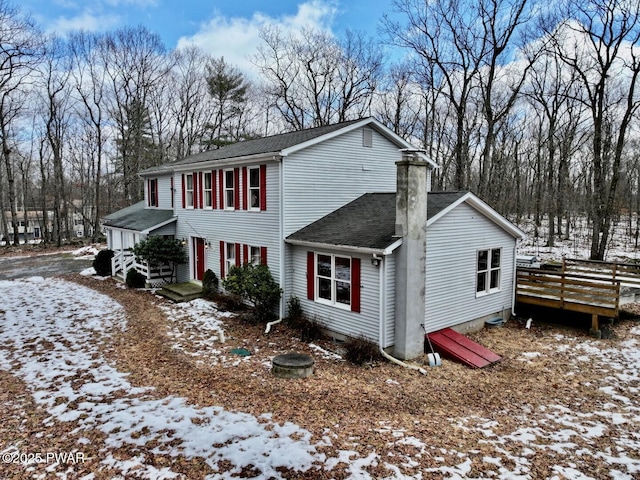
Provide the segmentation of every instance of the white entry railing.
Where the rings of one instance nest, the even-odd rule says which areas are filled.
[[[125,280],[129,270],[134,269],[145,276],[147,284],[154,287],[160,286],[173,281],[172,270],[169,265],[150,265],[146,262],[138,262],[132,252],[128,251],[120,251],[115,253],[112,259],[112,274],[116,277]]]

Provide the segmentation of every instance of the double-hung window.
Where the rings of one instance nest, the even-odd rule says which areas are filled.
[[[476,296],[480,296],[500,290],[501,270],[501,248],[489,249],[479,250],[477,254]]]
[[[214,193],[212,187],[212,172],[205,172],[203,180],[203,198],[204,208],[212,208],[213,202],[213,197]]]
[[[316,256],[316,301],[336,306],[342,306],[348,309],[351,304],[351,258],[336,255],[322,254],[318,253]]]
[[[235,181],[234,170],[225,170],[224,173],[224,208],[229,210],[235,209],[235,193],[234,189],[235,185]]]
[[[251,210],[260,210],[261,206],[260,203],[261,195],[260,188],[261,184],[260,179],[260,167],[254,168],[248,168],[248,205]]]
[[[225,254],[225,271],[228,273],[232,267],[234,267],[237,265],[236,260],[236,243],[226,243],[225,248],[226,249]]]
[[[186,208],[194,208],[194,179],[193,174],[185,174],[185,190]]]
[[[249,248],[249,259],[246,259],[253,265],[260,265],[262,262],[261,247],[251,246]]]
[[[158,206],[158,179],[149,179],[148,188],[149,206],[156,207]]]

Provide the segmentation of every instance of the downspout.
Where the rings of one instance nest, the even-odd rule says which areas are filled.
[[[516,316],[515,309],[516,300],[517,278],[517,260],[516,262],[517,254],[517,245],[519,240],[514,241],[513,254],[513,272],[512,276],[513,280],[512,293],[512,303],[511,314],[514,318]]]
[[[383,347],[384,343],[384,332],[386,316],[385,312],[386,310],[386,300],[384,288],[384,281],[386,278],[386,254],[381,261],[379,269],[379,350],[381,355],[389,361],[398,365],[409,369],[416,370],[425,376],[427,374],[426,370],[416,365],[412,365],[404,362],[392,356],[385,351]]]
[[[284,215],[285,211],[284,198],[284,164],[282,156],[274,156],[274,160],[278,162],[279,172],[279,244],[280,253],[279,258],[279,271],[280,285],[284,292],[286,286],[285,279],[285,251],[284,228]],[[276,320],[266,324],[265,334],[269,333],[272,326],[281,323],[284,317],[284,296],[281,297],[279,308],[279,318]]]

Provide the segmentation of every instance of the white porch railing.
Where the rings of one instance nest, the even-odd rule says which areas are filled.
[[[135,256],[129,251],[116,251],[114,255],[111,260],[112,270],[112,275],[125,281],[127,272],[134,267],[135,261]]]
[[[169,265],[150,266],[147,262],[138,262],[132,252],[128,251],[116,252],[112,260],[112,275],[124,281],[129,270],[134,269],[145,276],[147,284],[153,287],[157,287],[173,281],[172,270]]]

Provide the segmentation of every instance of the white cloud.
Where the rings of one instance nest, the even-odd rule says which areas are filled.
[[[78,15],[71,17],[67,17],[61,16],[55,19],[47,25],[47,31],[61,35],[65,35],[74,30],[100,31],[104,31],[121,24],[121,18],[117,15],[113,14],[97,15],[86,11]]]
[[[256,75],[256,69],[249,59],[251,55],[255,54],[260,43],[259,33],[263,27],[278,27],[285,32],[292,32],[299,31],[304,28],[329,29],[337,12],[335,5],[330,2],[319,0],[311,0],[298,5],[298,10],[293,14],[286,14],[276,17],[270,16],[260,12],[254,13],[250,18],[238,17],[228,18],[216,13],[209,21],[200,25],[200,30],[192,36],[183,37],[178,40],[177,47],[179,48],[194,44],[215,57],[224,57],[229,64],[236,66],[250,76]]]

